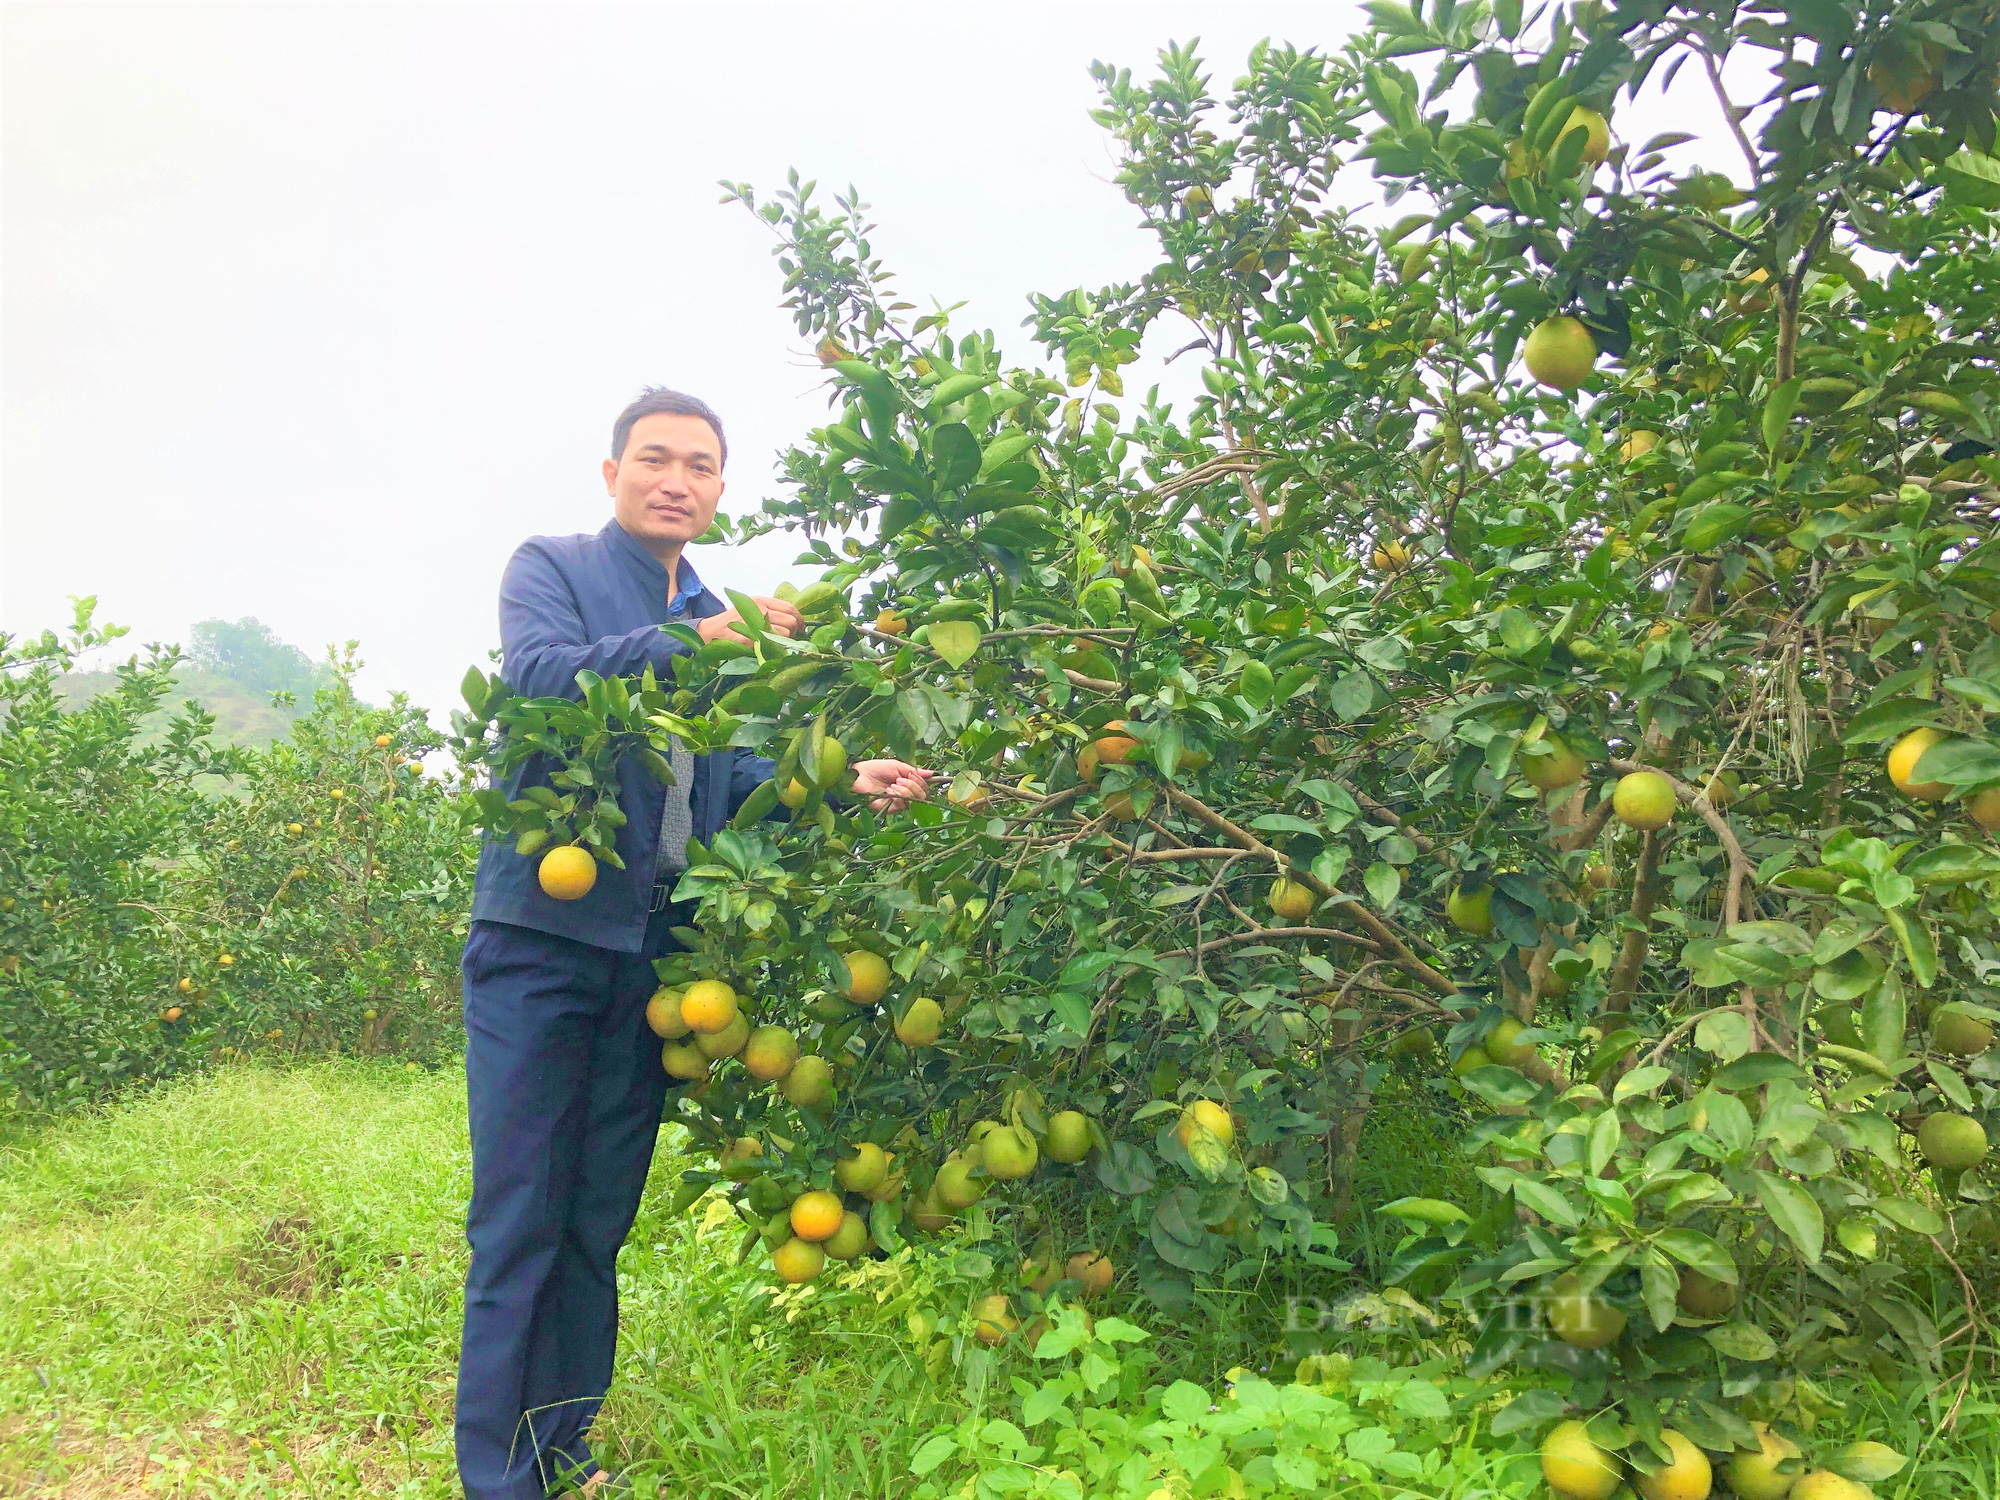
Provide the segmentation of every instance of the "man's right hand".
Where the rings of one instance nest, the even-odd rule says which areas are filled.
[[[795,606],[777,598],[753,596],[753,600],[764,613],[771,633],[790,638],[798,636],[803,629],[803,618]],[[750,645],[750,639],[736,627],[743,622],[740,612],[730,609],[722,613],[696,621],[697,631],[705,642],[727,639]]]

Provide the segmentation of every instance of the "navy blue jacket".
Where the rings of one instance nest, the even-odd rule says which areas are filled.
[[[514,553],[499,593],[503,680],[522,696],[581,698],[575,676],[586,669],[606,678],[638,676],[649,663],[663,683],[672,684],[671,658],[689,649],[658,628],[670,619],[701,619],[724,612],[728,606],[705,588],[684,556],[672,588],[665,567],[614,520],[595,535],[531,538]],[[620,805],[628,820],[614,843],[625,870],[600,863],[596,885],[582,899],[560,903],[540,891],[535,862],[514,854],[511,840],[490,840],[480,853],[471,918],[519,925],[615,951],[641,951],[659,856],[659,835],[666,790],[637,762],[627,762],[620,775]],[[706,845],[774,768],[773,762],[738,748],[696,758],[691,800],[694,835]],[[530,767],[504,789],[514,799],[531,774],[540,781],[547,771]]]

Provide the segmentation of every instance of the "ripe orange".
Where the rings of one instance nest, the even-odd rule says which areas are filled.
[[[286,825],[286,831],[289,836],[296,837],[300,836],[304,833],[303,825],[297,822],[293,822]]]
[[[786,1076],[799,1059],[797,1039],[781,1026],[763,1026],[751,1033],[741,1054],[746,1070],[761,1081],[774,1082]]]
[[[194,987],[191,977],[183,977],[179,982],[178,987],[182,993],[191,993]]]
[[[1650,452],[1659,444],[1659,433],[1644,429],[1633,429],[1621,445],[1619,452],[1621,461],[1628,464]]]
[[[843,1189],[865,1196],[871,1190],[879,1186],[888,1174],[888,1159],[882,1148],[870,1142],[862,1142],[854,1145],[854,1155],[837,1159],[834,1169],[835,1179]]]
[[[1096,745],[1092,743],[1084,746],[1075,756],[1075,764],[1080,779],[1086,783],[1094,785],[1098,776],[1100,756]]]
[[[938,1002],[927,997],[919,997],[911,1001],[901,1017],[894,1022],[894,1030],[898,1040],[906,1046],[920,1048],[934,1046],[940,1034],[943,1014]]]
[[[1132,750],[1138,748],[1138,740],[1122,732],[1126,727],[1123,720],[1114,720],[1107,724],[1093,744],[1097,752],[1098,765],[1123,764]]]
[[[1886,766],[1888,776],[1899,792],[1914,800],[1937,801],[1951,794],[1953,787],[1941,782],[1915,782],[1911,779],[1918,763],[1929,749],[1950,737],[1943,731],[1929,726],[1910,731],[1899,739],[1888,754]]]
[[[164,1013],[164,1020],[170,1023],[178,1021],[184,1013],[182,1007],[172,1005]]]
[[[231,967],[235,961],[234,956],[230,953],[225,951],[219,954],[217,961],[219,966],[225,968]]]
[[[742,1051],[750,1036],[748,1020],[739,1013],[719,1032],[695,1034],[694,1041],[697,1048],[704,1056],[716,1061],[735,1056]]]
[[[681,990],[662,985],[648,1001],[645,1014],[649,1028],[662,1039],[675,1040],[687,1036],[690,1030],[680,1013]]]
[[[1663,774],[1653,771],[1638,771],[1622,776],[1613,792],[1613,810],[1617,817],[1628,826],[1643,831],[1657,831],[1671,822],[1676,810],[1676,795],[1671,782]]]
[[[1066,1277],[1081,1284],[1083,1297],[1092,1298],[1101,1295],[1111,1287],[1114,1277],[1114,1267],[1108,1256],[1094,1251],[1085,1251],[1070,1256],[1063,1271]]]
[[[1009,1299],[1000,1293],[980,1298],[973,1306],[972,1311],[975,1322],[975,1335],[980,1342],[989,1346],[996,1346],[1005,1342],[1010,1333],[1019,1327],[1018,1320],[1013,1315]]]
[[[699,981],[687,988],[681,999],[681,1017],[689,1028],[697,1033],[714,1034],[722,1032],[740,1017],[738,998],[732,987],[724,981],[710,979]]]
[[[1392,539],[1371,551],[1371,564],[1378,573],[1397,574],[1409,568],[1413,555],[1411,549],[1403,543]]]
[[[374,743],[377,748],[388,748],[393,742],[392,737],[387,734],[380,734],[375,737]]]
[[[1692,1441],[1675,1429],[1662,1429],[1661,1438],[1675,1455],[1670,1464],[1649,1474],[1635,1474],[1635,1482],[1644,1500],[1707,1500],[1712,1488],[1712,1468],[1707,1455]]]
[[[773,1251],[773,1266],[782,1280],[789,1284],[799,1284],[813,1280],[823,1270],[827,1256],[821,1245],[793,1237]]]
[[[708,1078],[711,1062],[694,1046],[686,1042],[670,1040],[664,1043],[662,1050],[662,1062],[666,1072],[674,1078],[689,1081]]]
[[[827,1239],[840,1227],[845,1211],[839,1196],[831,1191],[820,1189],[807,1191],[792,1203],[789,1217],[794,1234],[802,1240],[818,1242]]]
[[[817,1055],[807,1055],[800,1057],[779,1083],[779,1091],[788,1102],[799,1108],[813,1108],[825,1103],[832,1094],[831,1070],[825,1059]]]
[[[1784,1500],[1798,1480],[1796,1473],[1781,1472],[1778,1466],[1787,1460],[1801,1458],[1801,1449],[1790,1440],[1772,1431],[1762,1422],[1752,1422],[1752,1430],[1759,1443],[1757,1452],[1738,1450],[1731,1454],[1725,1465],[1725,1473],[1732,1492],[1742,1500]]]
[[[1541,384],[1563,391],[1575,389],[1592,373],[1597,353],[1595,342],[1587,327],[1577,318],[1558,314],[1539,323],[1526,340],[1523,353],[1528,372]]]
[[[538,872],[539,883],[545,894],[558,901],[571,901],[585,896],[594,886],[597,876],[597,862],[590,852],[576,845],[566,845],[550,850],[541,862]]]
[[[845,1213],[838,1229],[823,1242],[825,1253],[830,1258],[842,1261],[851,1261],[859,1257],[867,1248],[870,1242],[870,1232],[866,1220],[852,1211]]]
[[[857,950],[843,955],[850,976],[848,986],[841,992],[850,1003],[858,1005],[873,1005],[878,1003],[888,991],[890,980],[889,964],[879,955],[867,950]]]
[[[1267,896],[1268,903],[1275,914],[1289,923],[1301,922],[1311,915],[1317,899],[1311,888],[1302,883],[1282,877],[1272,883]]]
[[[1587,133],[1582,155],[1582,161],[1594,166],[1601,163],[1608,153],[1610,141],[1608,121],[1598,111],[1582,106],[1576,106],[1558,136],[1559,140],[1574,130],[1581,128]]]
[[[1622,1476],[1622,1463],[1615,1455],[1599,1447],[1589,1436],[1584,1421],[1570,1420],[1558,1424],[1545,1438],[1540,1454],[1543,1473],[1550,1489],[1567,1500],[1608,1500],[1619,1487]]]
[[[894,609],[886,608],[878,612],[873,628],[880,634],[899,637],[908,630],[907,618]]]
[[[1206,1099],[1197,1099],[1186,1109],[1174,1133],[1185,1150],[1195,1138],[1196,1126],[1205,1127],[1227,1147],[1233,1144],[1234,1132],[1233,1117],[1224,1106]]]
[[[943,1205],[953,1210],[970,1207],[986,1194],[986,1180],[972,1177],[973,1161],[954,1153],[939,1170],[934,1181],[932,1192]]]
[[[1965,804],[1967,816],[1977,826],[1988,833],[2000,829],[2000,787],[1988,787],[1977,792],[1967,799]]]

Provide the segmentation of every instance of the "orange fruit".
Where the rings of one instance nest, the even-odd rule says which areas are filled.
[[[1541,384],[1563,391],[1575,389],[1592,373],[1597,353],[1595,342],[1587,327],[1578,319],[1564,314],[1546,319],[1536,326],[1525,342],[1523,353],[1528,372]]]
[[[850,1211],[845,1214],[838,1229],[822,1243],[828,1258],[843,1261],[851,1261],[859,1257],[867,1248],[870,1242],[870,1233],[866,1219]]]
[[[748,1037],[741,1055],[746,1069],[754,1077],[766,1082],[776,1081],[786,1076],[799,1059],[797,1039],[782,1027],[772,1025],[759,1028]]]
[[[1661,1438],[1673,1452],[1673,1462],[1649,1474],[1635,1474],[1634,1480],[1643,1500],[1707,1500],[1712,1487],[1712,1467],[1707,1455],[1692,1441],[1675,1429],[1662,1429]]]
[[[1613,792],[1613,812],[1627,826],[1644,831],[1657,831],[1671,822],[1677,808],[1676,795],[1672,784],[1663,774],[1653,771],[1637,771],[1621,777]]]
[[[908,620],[898,611],[886,608],[878,612],[874,625],[876,632],[880,634],[899,637],[908,630]]]
[[[170,1023],[178,1021],[184,1013],[182,1007],[174,1006],[168,1008],[164,1013],[164,1020]]]
[[[1114,720],[1107,724],[1093,744],[1097,752],[1098,765],[1123,764],[1130,752],[1138,747],[1138,740],[1121,732],[1126,728],[1123,720]]]
[[[790,1223],[795,1235],[802,1240],[817,1242],[827,1239],[840,1227],[845,1211],[839,1196],[830,1191],[822,1189],[807,1191],[792,1203],[790,1211]]]
[[[921,1048],[934,1046],[940,1034],[943,1014],[938,1002],[927,997],[919,997],[911,1001],[901,1017],[894,1022],[894,1031],[899,1041],[908,1047]]]
[[[800,1056],[779,1084],[779,1091],[788,1102],[799,1108],[813,1108],[825,1103],[832,1093],[831,1069],[825,1059],[816,1055]]]
[[[1408,569],[1412,560],[1412,551],[1408,546],[1398,540],[1389,540],[1371,552],[1371,564],[1378,573],[1396,574]]]
[[[1085,1251],[1070,1256],[1064,1268],[1065,1277],[1080,1283],[1084,1297],[1096,1297],[1109,1290],[1114,1278],[1114,1267],[1108,1256],[1094,1251]]]
[[[844,1190],[864,1195],[880,1185],[888,1174],[888,1159],[881,1147],[869,1142],[861,1142],[854,1146],[854,1156],[837,1159],[834,1169],[835,1179]]]
[[[850,976],[848,986],[841,992],[850,1003],[858,1005],[873,1005],[878,1003],[887,992],[890,982],[890,969],[888,963],[879,955],[867,950],[857,950],[843,955]]]
[[[377,748],[388,748],[393,742],[392,737],[387,734],[380,734],[375,737],[374,743]]]
[[[657,1035],[665,1039],[674,1040],[687,1036],[689,1029],[680,1012],[681,990],[662,985],[648,1001],[645,1014],[649,1028]]]
[[[1226,1146],[1233,1144],[1234,1130],[1233,1117],[1224,1106],[1206,1099],[1197,1099],[1188,1107],[1174,1133],[1185,1150],[1195,1137],[1196,1126],[1205,1127]]]
[[[750,1036],[748,1020],[739,1013],[730,1023],[719,1032],[695,1034],[694,1045],[704,1056],[716,1061],[735,1056],[742,1051]]]
[[[582,898],[593,888],[597,875],[597,862],[590,852],[578,846],[566,845],[550,850],[541,862],[538,872],[539,883],[545,894],[558,901],[570,901]]]
[[[723,1031],[739,1018],[739,1004],[737,995],[731,986],[723,981],[710,979],[696,982],[684,991],[681,1002],[681,1017],[690,1029],[700,1034],[715,1034]]]
[[[1974,824],[1989,833],[2000,829],[2000,787],[1987,787],[1967,798],[1965,806],[1967,815]]]
[[[1582,154],[1582,161],[1594,166],[1601,163],[1608,153],[1610,142],[1609,125],[1604,116],[1595,110],[1579,105],[1573,109],[1558,136],[1558,140],[1579,128],[1586,132],[1586,139]]]
[[[1010,1301],[1005,1295],[995,1294],[981,1298],[973,1305],[972,1312],[975,1322],[975,1335],[980,1342],[989,1346],[996,1346],[1005,1342],[1010,1333],[1019,1327],[1018,1320],[1013,1315]]]
[[[1951,737],[1943,731],[1929,726],[1910,731],[1900,738],[1889,752],[1886,762],[1887,775],[1900,793],[1914,800],[1931,801],[1940,800],[1951,794],[1954,788],[1943,782],[1915,782],[1911,779],[1918,763],[1929,749]]]
[[[827,1256],[820,1244],[792,1237],[773,1252],[773,1265],[781,1279],[789,1284],[799,1284],[813,1280],[823,1270]]]
[[[1271,884],[1267,897],[1268,903],[1275,914],[1287,922],[1296,923],[1304,920],[1311,915],[1317,899],[1311,888],[1302,883],[1281,877]]]
[[[662,1049],[662,1062],[666,1072],[674,1078],[689,1081],[708,1078],[711,1062],[694,1045],[681,1041],[666,1041]]]
[[[1623,1465],[1617,1456],[1599,1447],[1589,1436],[1584,1421],[1570,1420],[1558,1424],[1545,1438],[1540,1454],[1543,1473],[1550,1489],[1567,1500],[1608,1500],[1620,1486]]]

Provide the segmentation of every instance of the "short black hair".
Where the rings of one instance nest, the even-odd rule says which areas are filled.
[[[710,425],[719,440],[721,462],[726,465],[728,448],[722,423],[714,410],[697,397],[664,387],[647,387],[620,413],[614,424],[612,435],[611,456],[614,461],[621,461],[633,427],[642,417],[663,413],[695,417]]]

